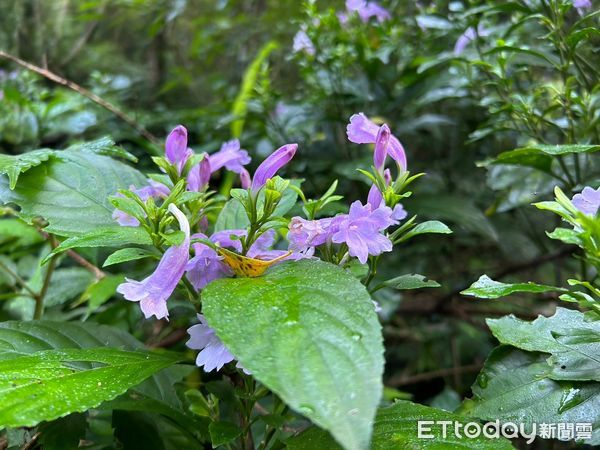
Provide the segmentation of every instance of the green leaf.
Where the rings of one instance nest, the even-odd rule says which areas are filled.
[[[465,401],[458,412],[467,416],[487,420],[523,424],[529,433],[533,424],[550,423],[592,423],[593,430],[591,439],[585,442],[591,445],[600,445],[600,417],[597,413],[600,407],[600,382],[555,381],[545,377],[549,370],[546,354],[529,353],[506,346],[500,346],[492,352],[472,388],[473,398]]]
[[[568,292],[568,290],[563,288],[552,286],[536,284],[532,282],[511,284],[494,281],[486,275],[483,275],[467,289],[461,292],[461,294],[482,298],[493,299],[510,295],[514,293],[533,293],[556,292]]]
[[[124,280],[124,275],[107,275],[94,283],[89,285],[76,304],[80,304],[86,302],[88,303],[88,310],[90,314],[107,301],[114,295],[119,284],[121,284]]]
[[[0,361],[0,392],[2,392],[2,402],[0,406],[0,426],[32,426],[44,420],[52,420],[73,412],[80,412],[96,406],[104,401],[115,397],[141,382],[156,372],[178,362],[180,358],[170,355],[145,352],[134,352],[108,348],[48,350],[35,353],[29,356],[22,356]],[[82,362],[98,363],[102,364],[82,364]]]
[[[547,236],[553,239],[559,240],[567,244],[571,244],[581,246],[583,246],[583,242],[578,232],[572,229],[558,227],[551,232],[546,232]]]
[[[498,450],[513,449],[510,441],[504,438],[498,439],[491,439],[481,436],[476,438],[456,437],[450,426],[447,433],[444,437],[441,425],[425,424],[421,434],[432,436],[428,438],[419,438],[418,421],[452,421],[464,424],[470,422],[463,417],[453,413],[411,402],[400,400],[391,406],[379,409],[375,420],[371,450],[391,450],[416,449],[439,450],[455,449],[482,450]],[[334,450],[340,448],[328,433],[316,427],[311,427],[300,435],[286,441],[289,450],[304,450],[323,449]]]
[[[553,157],[570,154],[591,153],[600,150],[600,145],[543,145],[538,145],[521,148],[501,153],[494,160],[482,164],[504,164],[517,165],[531,167],[549,173],[551,172]]]
[[[49,222],[46,231],[62,236],[80,236],[100,228],[121,228],[112,218],[113,207],[107,198],[119,189],[127,189],[130,185],[141,186],[146,184],[145,177],[138,171],[120,162],[107,157],[90,153],[80,153],[65,151],[40,166],[34,167],[21,176],[18,185],[14,190],[10,190],[6,179],[0,177],[0,201],[4,203],[14,202],[21,207],[20,216],[29,222],[40,215]]]
[[[152,245],[152,241],[145,229],[137,227],[108,227],[96,229],[79,236],[74,236],[69,238],[64,241],[42,260],[42,264],[46,264],[52,256],[73,248],[117,247],[133,244],[142,245]]]
[[[370,439],[372,424],[382,391],[383,352],[381,328],[369,296],[363,285],[350,274],[337,266],[320,261],[305,260],[283,263],[272,268],[263,277],[215,280],[203,290],[203,311],[210,325],[243,366],[252,372],[254,377],[282,398],[288,405],[331,433],[346,448],[357,449],[366,448]]]
[[[418,274],[405,274],[386,281],[383,284],[386,286],[401,290],[408,289],[416,289],[428,287],[439,287],[440,284],[432,280],[427,280],[425,276]]]
[[[591,380],[600,381],[600,320],[586,319],[583,313],[563,308],[557,308],[556,313],[551,317],[540,316],[532,322],[523,321],[511,315],[497,319],[487,319],[487,323],[495,337],[503,344],[511,345],[523,350],[548,353],[553,355],[547,360],[551,367],[548,377],[557,380]]]
[[[41,149],[18,155],[12,155],[0,154],[0,174],[6,174],[9,179],[9,187],[11,190],[15,188],[20,174],[46,161],[55,154],[55,150],[45,149]]]
[[[147,250],[139,248],[126,248],[115,251],[104,261],[103,268],[108,266],[139,259],[156,256],[154,252]]]
[[[39,320],[22,322],[10,321],[0,323],[0,361],[28,355],[44,350],[57,349],[83,349],[101,347],[115,347],[127,350],[138,350],[144,348],[143,344],[124,331],[90,322],[58,322]],[[174,383],[180,379],[191,366],[175,366],[155,374],[125,394],[102,405],[107,408],[112,407],[131,410],[149,410],[166,415],[181,423],[189,419],[185,412],[174,388]],[[196,423],[196,428],[201,429]]]
[[[228,444],[239,436],[241,435],[242,431],[239,426],[233,423],[229,422],[222,422],[212,422],[209,426],[209,431],[213,448],[217,448],[218,446]]]
[[[96,140],[75,144],[67,148],[66,151],[79,152],[87,152],[105,156],[122,158],[135,163],[139,160],[134,155],[116,145],[112,139],[108,137],[103,137]]]
[[[43,239],[39,232],[32,226],[27,224],[18,218],[3,218],[0,222],[0,243],[10,243],[12,249],[36,244],[42,242]]]
[[[231,124],[231,135],[236,138],[240,138],[242,134],[249,102],[251,98],[263,65],[271,53],[279,47],[276,41],[270,41],[263,45],[252,62],[245,71],[240,90],[232,106],[232,114],[235,119]]]
[[[405,241],[417,235],[424,234],[432,233],[445,234],[451,234],[452,230],[443,223],[442,222],[433,220],[434,221],[428,221],[418,224],[401,237],[400,242]]]

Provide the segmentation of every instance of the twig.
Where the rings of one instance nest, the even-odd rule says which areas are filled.
[[[71,249],[66,252],[68,256],[80,265],[90,271],[98,281],[106,276],[106,272],[103,271],[99,268],[88,261],[83,257]]]
[[[389,378],[385,384],[392,387],[397,387],[416,383],[424,381],[428,381],[437,378],[467,373],[476,372],[480,370],[483,364],[472,364],[463,366],[447,368],[429,372],[414,375],[406,377],[405,376],[393,377]]]
[[[77,263],[91,272],[97,280],[99,280],[105,277],[106,273],[96,266],[88,261],[83,257],[71,249],[66,251],[67,255]],[[47,240],[52,239],[49,233],[40,228],[36,227],[38,231],[43,238]]]
[[[158,145],[160,140],[131,117],[111,103],[107,101],[85,88],[74,82],[64,78],[48,70],[25,61],[13,55],[0,50],[0,57],[5,58],[48,79],[71,89],[75,91],[106,109],[118,117],[132,127],[151,143]]]

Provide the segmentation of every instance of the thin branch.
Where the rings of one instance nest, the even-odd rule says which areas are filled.
[[[68,256],[80,265],[91,272],[97,280],[99,280],[105,277],[106,273],[99,268],[71,249],[65,251]],[[38,231],[44,239],[48,240],[52,239],[51,238],[50,234],[38,227]]]
[[[124,112],[111,103],[105,100],[94,93],[74,82],[64,78],[48,70],[25,61],[13,55],[0,50],[0,57],[5,58],[48,79],[75,91],[106,109],[128,124],[150,142],[156,145],[160,142],[158,138],[152,134],[144,127]]]

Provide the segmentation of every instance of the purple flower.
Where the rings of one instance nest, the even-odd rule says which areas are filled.
[[[474,27],[469,27],[457,40],[454,47],[454,55],[460,55],[464,51],[468,44],[479,36],[485,37],[485,36],[489,35],[489,31],[485,30],[482,24],[479,24],[476,32]]]
[[[210,166],[212,173],[213,173],[224,167],[228,170],[237,173],[241,173],[243,169],[243,166],[251,162],[251,159],[246,150],[241,149],[239,140],[236,139],[226,142],[222,145],[219,151],[209,156]]]
[[[170,204],[168,210],[175,216],[179,223],[181,231],[186,235],[181,245],[170,247],[164,254],[154,272],[142,281],[128,279],[117,287],[117,291],[130,301],[140,302],[140,307],[146,319],[154,315],[159,319],[168,317],[167,301],[175,289],[185,271],[189,256],[190,234],[190,226],[186,217],[174,204]]]
[[[351,142],[359,144],[375,144],[380,134],[380,128],[387,125],[378,126],[370,120],[362,112],[351,116],[350,121],[347,127],[347,137]],[[389,155],[403,170],[407,170],[407,161],[405,151],[399,140],[392,134],[390,134],[387,146],[383,146]]]
[[[378,171],[382,171],[385,164],[385,160],[387,156],[387,151],[390,140],[391,134],[389,127],[384,123],[379,129],[376,137],[374,151],[374,165]]]
[[[390,13],[384,8],[380,6],[377,2],[373,1],[368,2],[364,0],[346,0],[346,8],[348,12],[357,12],[362,22],[368,22],[371,17],[375,17],[379,22],[383,22],[391,18]]]
[[[585,14],[586,10],[592,7],[592,2],[589,0],[573,0],[573,6],[576,8],[579,15],[582,16]]]
[[[208,325],[204,316],[199,313],[197,316],[201,324],[194,325],[187,330],[190,337],[186,344],[189,348],[201,350],[198,355],[196,361],[196,365],[200,367],[204,366],[204,371],[209,372],[215,369],[218,371],[226,364],[234,360],[234,357],[216,335],[214,330]]]
[[[242,244],[240,238],[247,236],[247,230],[238,229],[240,230],[224,230],[216,232],[210,237],[210,240],[219,246],[232,248],[238,252],[242,252]],[[271,229],[260,235],[252,245],[248,252],[251,258],[250,252],[253,250],[256,251],[262,251],[266,250],[274,244],[276,232]]]
[[[250,188],[251,184],[251,178],[249,172],[245,169],[243,169],[240,173],[240,182],[242,189],[246,189]]]
[[[585,187],[582,192],[573,196],[572,201],[573,205],[580,211],[585,214],[591,216],[595,216],[600,208],[600,187],[595,190],[590,187]]]
[[[166,157],[169,162],[177,167],[178,173],[180,174],[187,160],[193,153],[187,146],[187,129],[180,124],[171,131],[166,140],[165,149]]]
[[[129,190],[133,192],[144,202],[150,197],[157,198],[166,198],[170,193],[170,189],[163,184],[150,179],[147,179],[149,185],[138,189],[133,186],[130,186]],[[122,226],[136,227],[140,225],[139,220],[132,216],[120,210],[115,209],[112,214],[112,218],[118,222]],[[122,194],[118,193],[114,197],[124,197]]]
[[[273,177],[277,172],[280,169],[290,161],[296,153],[298,145],[296,144],[286,144],[275,151],[264,160],[259,166],[255,172],[251,186],[253,191],[256,191],[266,184],[267,180]]]
[[[296,34],[293,39],[293,51],[296,53],[303,51],[312,56],[316,53],[315,48],[313,43],[307,34],[304,30],[299,30]]]
[[[372,1],[367,4],[365,9],[363,10],[362,15],[359,11],[359,14],[364,22],[368,21],[372,17],[376,17],[377,21],[381,23],[385,21],[390,19],[391,17],[390,13],[384,8],[376,2]]]
[[[362,264],[366,263],[369,255],[378,255],[384,252],[388,252],[392,250],[392,242],[380,232],[397,222],[392,217],[392,210],[388,207],[384,206],[374,209],[368,204],[363,206],[360,201],[355,201],[350,208],[349,214],[335,217],[332,226],[336,227],[337,231],[332,235],[332,241],[336,243],[347,243],[350,256],[356,256]]]
[[[187,178],[187,190],[194,192],[199,192],[207,186],[209,182],[211,174],[211,165],[207,154],[206,153],[204,159],[199,163],[190,169]]]
[[[290,243],[289,249],[298,252],[306,252],[316,247],[325,243],[331,238],[333,231],[331,227],[334,218],[327,218],[316,220],[307,220],[299,217],[295,217],[291,219],[289,226],[288,239]]]
[[[408,214],[404,208],[402,204],[397,204],[393,209],[391,217],[393,220],[398,222],[404,220],[407,216]]]
[[[221,260],[223,259],[213,248],[201,243],[193,243],[194,253],[194,257],[190,259],[185,268],[187,278],[197,291],[204,288],[207,284],[216,279],[233,276],[233,271]],[[206,236],[198,234],[193,237],[204,237]]]

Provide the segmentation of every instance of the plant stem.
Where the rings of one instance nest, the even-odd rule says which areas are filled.
[[[44,279],[42,287],[39,294],[34,297],[35,301],[34,319],[41,319],[43,314],[44,306],[44,300],[49,288],[51,280],[52,275],[56,267],[56,263],[58,255],[53,255],[49,262],[47,270]],[[52,249],[54,249],[59,245],[56,239],[53,235],[49,235],[49,237]]]

